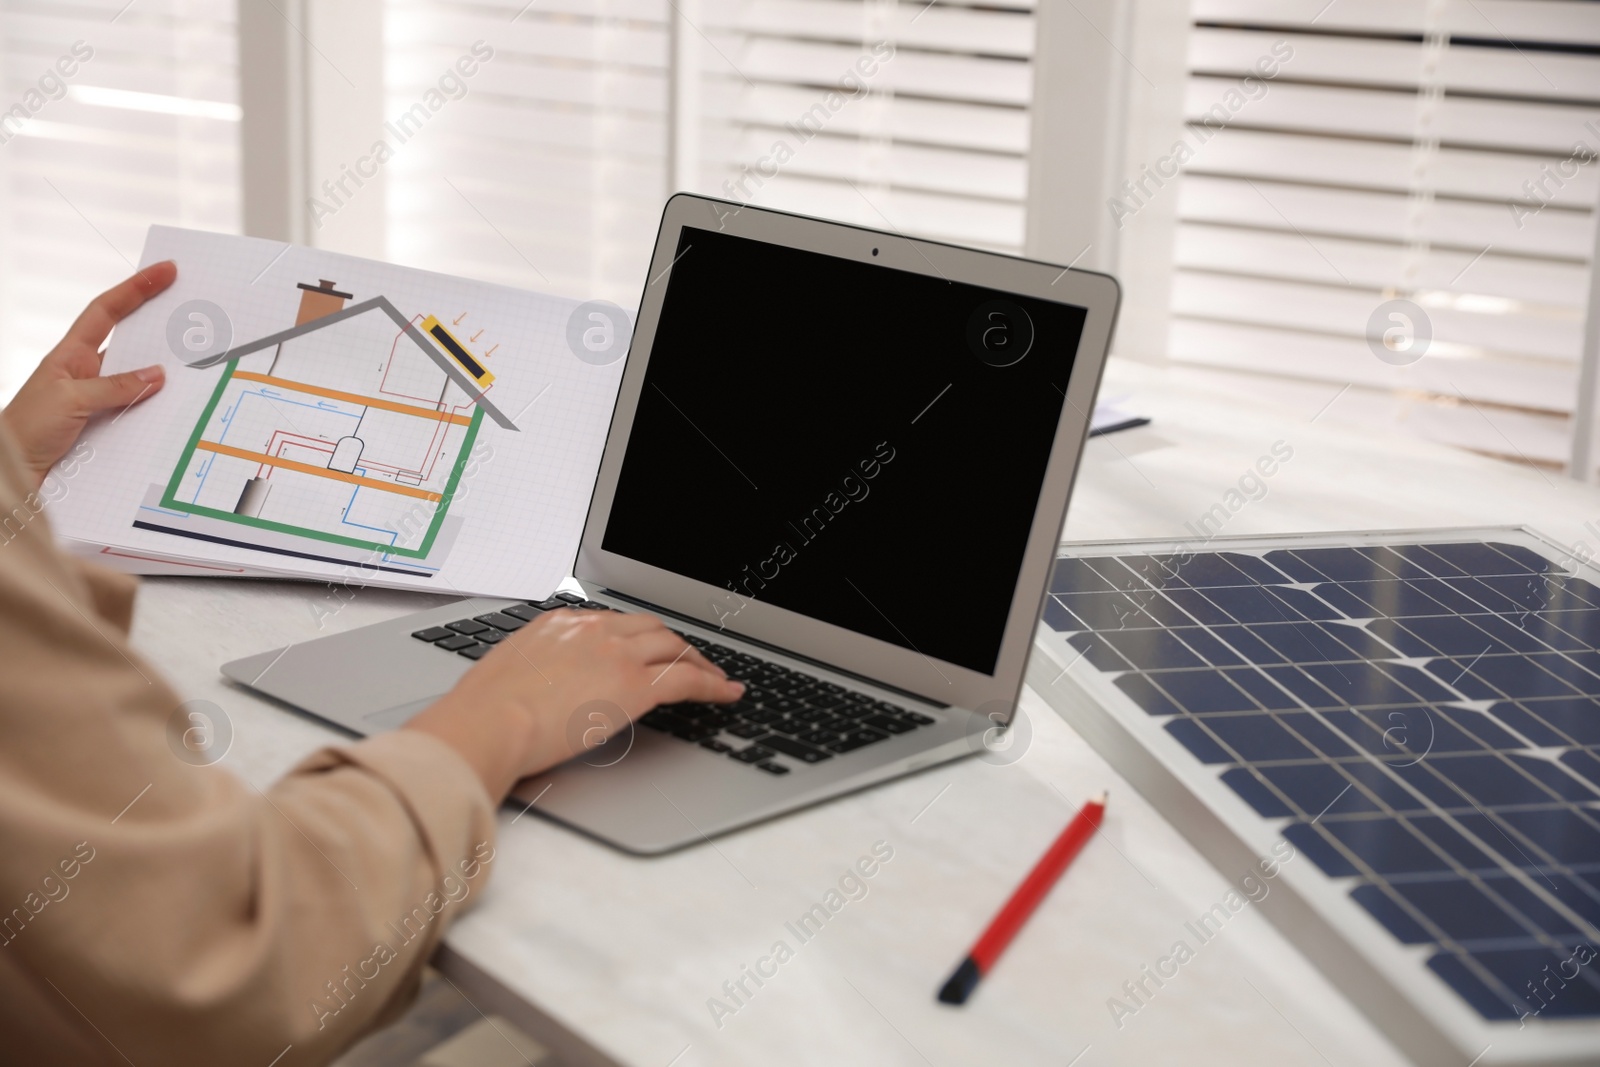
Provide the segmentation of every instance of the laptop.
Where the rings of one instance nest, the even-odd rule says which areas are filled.
[[[737,704],[659,707],[600,744],[601,707],[573,719],[573,760],[519,784],[513,803],[634,854],[660,853],[993,746],[1015,710],[1118,308],[1119,286],[1110,276],[682,193],[666,204],[571,581],[545,602],[478,597],[225,664],[230,679],[361,735],[397,728],[448,689],[503,637],[549,611],[613,610],[654,613],[748,688]]]

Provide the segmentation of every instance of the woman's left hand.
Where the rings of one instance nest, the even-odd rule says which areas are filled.
[[[111,376],[101,376],[101,348],[113,327],[148,300],[171,285],[178,273],[174,263],[167,261],[151,265],[95,298],[69,329],[65,337],[43,360],[0,415],[19,448],[35,488],[39,487],[54,464],[74,445],[91,416],[112,408],[125,407],[159,390],[164,382],[164,371],[158,364]]]

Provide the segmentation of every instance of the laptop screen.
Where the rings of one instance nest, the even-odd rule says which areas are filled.
[[[654,283],[668,286],[602,544],[604,550],[731,591],[733,607],[744,598],[771,604],[992,676],[1085,319],[1086,309],[697,228],[684,227],[669,276]]]

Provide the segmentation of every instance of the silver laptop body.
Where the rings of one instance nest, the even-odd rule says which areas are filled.
[[[653,612],[727,667],[758,670],[762,691],[803,694],[744,703],[751,719],[662,708],[597,745],[582,712],[568,725],[577,757],[519,785],[511,802],[635,854],[656,854],[986,748],[1014,713],[1116,316],[1119,287],[1107,276],[681,193],[667,202],[567,598],[575,609]],[[475,598],[224,664],[227,678],[362,735],[395,728],[453,686],[487,648],[456,649],[481,618],[510,629],[557,604]],[[851,460],[824,485],[810,469],[830,450]],[[676,484],[693,502],[671,507],[663,484],[680,468]],[[815,715],[823,727],[803,732],[792,720]],[[741,550],[766,535],[769,554]]]

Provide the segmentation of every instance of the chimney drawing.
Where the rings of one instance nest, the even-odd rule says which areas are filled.
[[[352,294],[336,291],[334,281],[323,279],[315,286],[302,282],[297,286],[302,292],[295,325],[299,326],[342,310],[347,300],[352,299]]]

